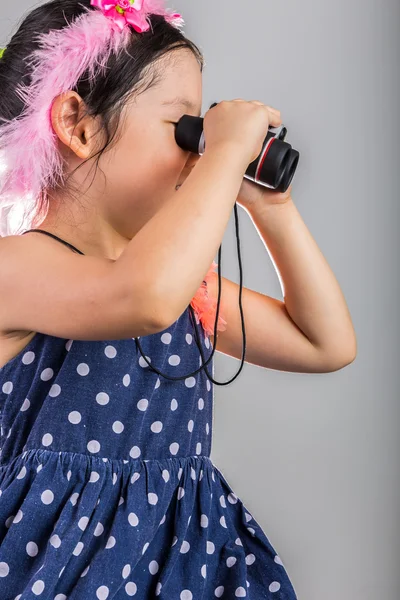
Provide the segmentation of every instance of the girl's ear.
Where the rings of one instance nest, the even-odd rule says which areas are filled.
[[[77,156],[85,160],[89,158],[98,148],[99,141],[95,139],[97,134],[99,134],[99,120],[87,114],[86,104],[76,92],[70,90],[56,97],[51,108],[51,121],[53,129],[64,146],[69,149]]]

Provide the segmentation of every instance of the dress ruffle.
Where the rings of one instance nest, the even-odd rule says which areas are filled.
[[[36,449],[26,451],[0,470],[0,597],[4,600],[15,600],[7,594],[7,589],[19,590],[18,599],[29,600],[41,597],[74,600],[89,598],[104,600],[121,600],[133,596],[144,598],[207,600],[214,597],[281,600],[295,600],[296,596],[281,560],[258,524],[208,456],[192,456],[145,460],[141,459],[117,460],[76,453]]]

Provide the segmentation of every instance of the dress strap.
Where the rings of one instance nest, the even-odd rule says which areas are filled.
[[[68,246],[79,254],[83,255],[85,254],[76,248],[76,247],[57,236],[56,235],[46,231],[39,229],[31,229],[22,233],[22,236],[23,235],[30,232],[39,232],[47,235],[63,243]]]

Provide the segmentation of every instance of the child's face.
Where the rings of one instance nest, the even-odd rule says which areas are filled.
[[[161,72],[163,80],[153,87],[139,95],[128,105],[121,120],[120,138],[112,150],[104,154],[99,162],[99,167],[105,174],[101,182],[106,186],[101,201],[103,208],[118,230],[129,237],[140,229],[163,205],[175,192],[177,184],[182,183],[201,156],[181,149],[175,141],[175,125],[184,114],[200,116],[202,108],[202,75],[199,63],[191,51],[180,49],[160,59]],[[163,105],[179,96],[193,104],[192,109],[182,105]]]

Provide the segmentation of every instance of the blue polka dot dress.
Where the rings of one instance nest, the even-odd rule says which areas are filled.
[[[102,341],[80,341],[36,333],[26,347],[0,370],[1,455],[0,462],[0,600],[109,600],[146,599],[175,600],[247,599],[296,600],[296,595],[282,562],[258,523],[210,459],[213,407],[213,387],[204,371],[180,381],[169,380],[152,371],[138,350],[134,338]],[[194,326],[188,307],[175,323],[162,332],[139,338],[142,349],[150,364],[171,377],[189,374],[203,364],[195,340]],[[198,330],[206,358],[212,350],[211,342],[200,326]],[[213,375],[213,362],[207,367]]]

